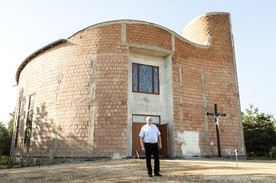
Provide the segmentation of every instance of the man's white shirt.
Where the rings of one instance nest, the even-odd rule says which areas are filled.
[[[158,141],[158,136],[161,134],[159,130],[156,125],[152,124],[151,125],[145,124],[144,127],[143,125],[139,134],[140,137],[144,139],[142,140],[146,143],[157,143]]]

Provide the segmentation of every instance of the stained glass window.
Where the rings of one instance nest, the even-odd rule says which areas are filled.
[[[133,92],[148,93],[160,94],[159,93],[159,68],[156,66],[146,65],[134,63],[133,64],[132,66],[133,70],[132,76],[133,84],[132,88]]]

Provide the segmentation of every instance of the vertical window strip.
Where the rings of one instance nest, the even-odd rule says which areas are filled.
[[[23,103],[21,98],[19,99],[18,108],[17,118],[16,127],[15,141],[14,145],[16,148],[18,141],[19,127],[21,115],[23,106],[22,107]]]
[[[132,90],[136,92],[138,92],[138,65],[137,64],[133,64],[132,71],[132,76],[133,74],[132,79]]]
[[[140,65],[140,71],[139,75],[140,79],[141,83],[140,81],[140,87],[139,85],[140,92],[147,93],[153,93],[152,90],[152,84],[153,86],[152,79],[152,66],[144,65]]]
[[[139,89],[140,83],[140,79],[139,75],[140,71],[140,64],[136,64],[137,66],[137,92],[140,92],[140,87]]]
[[[30,95],[29,98],[29,104],[28,109],[27,120],[26,127],[25,131],[24,144],[28,146],[30,145],[30,141],[32,132],[32,127],[33,117],[34,107],[35,95]]]
[[[159,94],[159,76],[158,78],[159,74],[159,68],[157,67],[152,68],[154,69],[153,74],[154,72],[153,81],[154,86],[153,90],[155,94]]]
[[[155,78],[154,75],[155,75],[154,70],[155,67],[153,66],[151,67],[152,77],[152,82],[151,80],[152,85],[151,89],[152,93],[156,93],[154,91],[155,86],[154,79]]]

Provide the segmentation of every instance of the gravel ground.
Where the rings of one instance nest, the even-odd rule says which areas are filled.
[[[147,177],[147,173],[144,159],[125,159],[121,160],[102,160],[82,162],[65,163],[43,166],[37,166],[20,168],[4,169],[0,169],[0,183],[11,183],[16,182],[21,183],[44,182],[42,183],[53,182],[99,182],[103,183],[116,182],[142,183],[143,182],[164,182],[173,183],[194,182],[198,183],[207,182],[211,183],[232,182],[240,182],[245,183],[249,182],[270,183],[276,182],[276,161],[242,161],[242,162],[218,160],[179,160],[181,159],[173,160],[161,159],[161,171],[162,177]]]

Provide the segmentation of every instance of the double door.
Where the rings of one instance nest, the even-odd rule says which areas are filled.
[[[146,152],[142,151],[141,147],[139,134],[142,126],[146,123],[134,122],[132,124],[132,155],[133,157],[137,157],[139,156],[144,157]],[[155,124],[159,129],[160,133],[161,131],[162,149],[160,149],[160,156],[165,157],[167,157],[169,153],[168,152],[168,125],[166,124]]]

